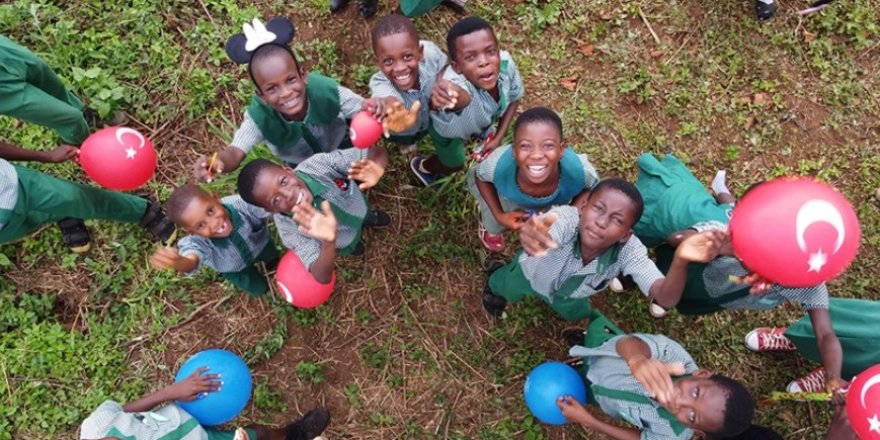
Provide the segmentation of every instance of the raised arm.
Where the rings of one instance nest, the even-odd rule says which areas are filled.
[[[147,395],[136,401],[125,404],[122,409],[126,412],[142,412],[149,411],[163,403],[177,400],[182,401],[190,401],[194,400],[204,393],[213,392],[218,391],[222,385],[219,374],[202,374],[210,369],[207,367],[201,367],[183,381],[169,385],[158,391]]]

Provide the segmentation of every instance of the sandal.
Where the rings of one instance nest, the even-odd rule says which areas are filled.
[[[167,216],[161,206],[151,201],[148,201],[148,208],[138,224],[147,229],[158,239],[169,246],[176,238],[177,232],[175,225]]]
[[[83,220],[69,217],[63,219],[57,223],[62,233],[62,240],[66,246],[74,252],[80,254],[90,251],[90,243],[91,239],[90,234]]]

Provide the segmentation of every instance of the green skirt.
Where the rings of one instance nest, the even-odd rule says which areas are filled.
[[[412,18],[423,15],[429,12],[438,6],[443,1],[439,0],[400,0],[400,9],[404,16]]]

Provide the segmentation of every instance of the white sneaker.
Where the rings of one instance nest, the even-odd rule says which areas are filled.
[[[824,368],[819,368],[812,371],[806,375],[791,382],[786,386],[786,391],[790,393],[818,393],[825,392],[826,383],[825,378]]]
[[[618,293],[622,292],[625,290],[621,282],[618,278],[613,278],[609,284],[609,287],[611,291]]]
[[[653,317],[657,318],[661,318],[665,316],[668,312],[668,310],[661,306],[657,304],[652,300],[649,306],[649,312]]]
[[[758,352],[772,352],[795,351],[797,348],[792,341],[785,337],[784,332],[788,329],[785,327],[760,327],[749,332],[745,337],[745,344],[750,350]]]

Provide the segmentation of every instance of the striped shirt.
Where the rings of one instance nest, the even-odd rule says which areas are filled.
[[[94,440],[109,437],[144,440],[160,439],[165,437],[183,440],[208,440],[209,436],[205,429],[186,411],[174,404],[169,404],[154,411],[135,413],[125,413],[121,404],[108,400],[103,403],[84,420],[81,426],[79,439],[84,440]]]
[[[343,211],[360,218],[366,217],[368,210],[367,200],[355,181],[348,179],[348,170],[353,162],[364,158],[366,151],[353,148],[314,155],[299,165],[295,171],[311,176],[324,186],[325,192],[320,196]],[[307,268],[319,257],[321,241],[299,232],[296,222],[287,214],[275,213],[274,218],[278,232],[285,247],[295,252]],[[344,249],[353,243],[360,232],[337,220],[336,249]]]
[[[220,273],[229,273],[241,271],[252,265],[254,261],[248,261],[238,248],[230,241],[226,239],[219,240],[196,235],[188,235],[180,240],[178,244],[179,252],[182,256],[193,254],[197,256],[199,260],[197,267],[188,274],[194,274],[205,264]],[[225,207],[230,206],[235,209],[242,221],[232,232],[240,237],[251,253],[251,258],[256,258],[267,245],[272,245],[267,223],[267,219],[270,214],[262,208],[248,204],[238,195],[223,197],[221,201]]]
[[[805,310],[829,308],[829,294],[825,283],[810,287],[798,288],[785,287],[773,284],[767,293],[760,295],[749,295],[721,305],[724,309],[739,310],[765,310],[775,308],[782,302],[789,301],[800,303]],[[703,279],[708,297],[716,298],[743,289],[743,285],[731,281],[730,276],[734,275],[740,277],[749,273],[736,257],[721,256],[707,264],[703,272]]]
[[[17,173],[13,165],[4,159],[0,158],[0,230],[7,224],[12,211],[17,204],[19,183]]]
[[[580,256],[579,225],[580,216],[578,208],[571,206],[560,206],[552,209],[545,216],[555,212],[557,218],[549,230],[550,235],[560,247],[546,251],[546,255],[537,257],[522,253],[518,260],[524,275],[529,281],[532,289],[552,300],[555,292],[572,276],[586,275],[582,283],[568,298],[586,298],[605,288],[608,282],[622,273],[631,276],[644,294],[648,295],[652,283],[665,278],[648,256],[647,249],[634,235],[622,246],[616,260],[599,272],[599,257],[585,264]]]
[[[383,72],[379,71],[372,76],[369,86],[373,97],[394,97],[400,100],[407,109],[411,108],[412,104],[418,100],[421,104],[418,120],[413,126],[394,135],[413,135],[427,130],[430,122],[430,108],[429,103],[434,83],[447,61],[447,56],[436,44],[427,40],[420,40],[420,44],[423,49],[423,56],[419,64],[419,89],[414,89],[403,91],[397,88]]]
[[[265,143],[274,156],[290,164],[296,165],[315,153],[305,139],[300,139],[296,145],[284,148],[280,148],[267,141],[260,129],[246,110],[244,118],[233,139],[231,145],[247,154],[258,144]],[[351,118],[361,110],[364,98],[347,88],[339,85],[338,92],[341,106],[338,118],[331,123],[326,125],[307,124],[304,128],[308,130],[326,151],[333,151],[349,134],[349,127],[346,120]],[[308,102],[309,107],[318,103]]]
[[[518,101],[522,98],[524,91],[523,81],[510,54],[501,50],[500,55],[502,67],[498,79],[499,94],[502,98],[499,103],[487,91],[476,87],[462,75],[447,67],[442,77],[464,89],[470,96],[471,101],[469,105],[457,112],[445,111],[436,111],[431,113],[433,126],[442,137],[453,139],[468,139],[472,137],[485,137],[492,125],[504,112],[509,104]]]
[[[640,382],[636,380],[625,360],[617,353],[616,343],[627,335],[612,338],[596,348],[591,349],[580,346],[571,347],[570,356],[583,357],[588,368],[587,378],[591,383],[605,388],[633,393],[650,398],[649,393]],[[686,429],[676,436],[668,421],[658,414],[660,404],[652,399],[650,404],[614,399],[607,396],[595,395],[594,397],[604,413],[617,420],[623,419],[642,430],[641,439],[690,439],[694,434],[694,430]],[[687,375],[699,370],[693,359],[680,344],[663,335],[631,334],[650,346],[651,357],[666,363],[683,363]]]

